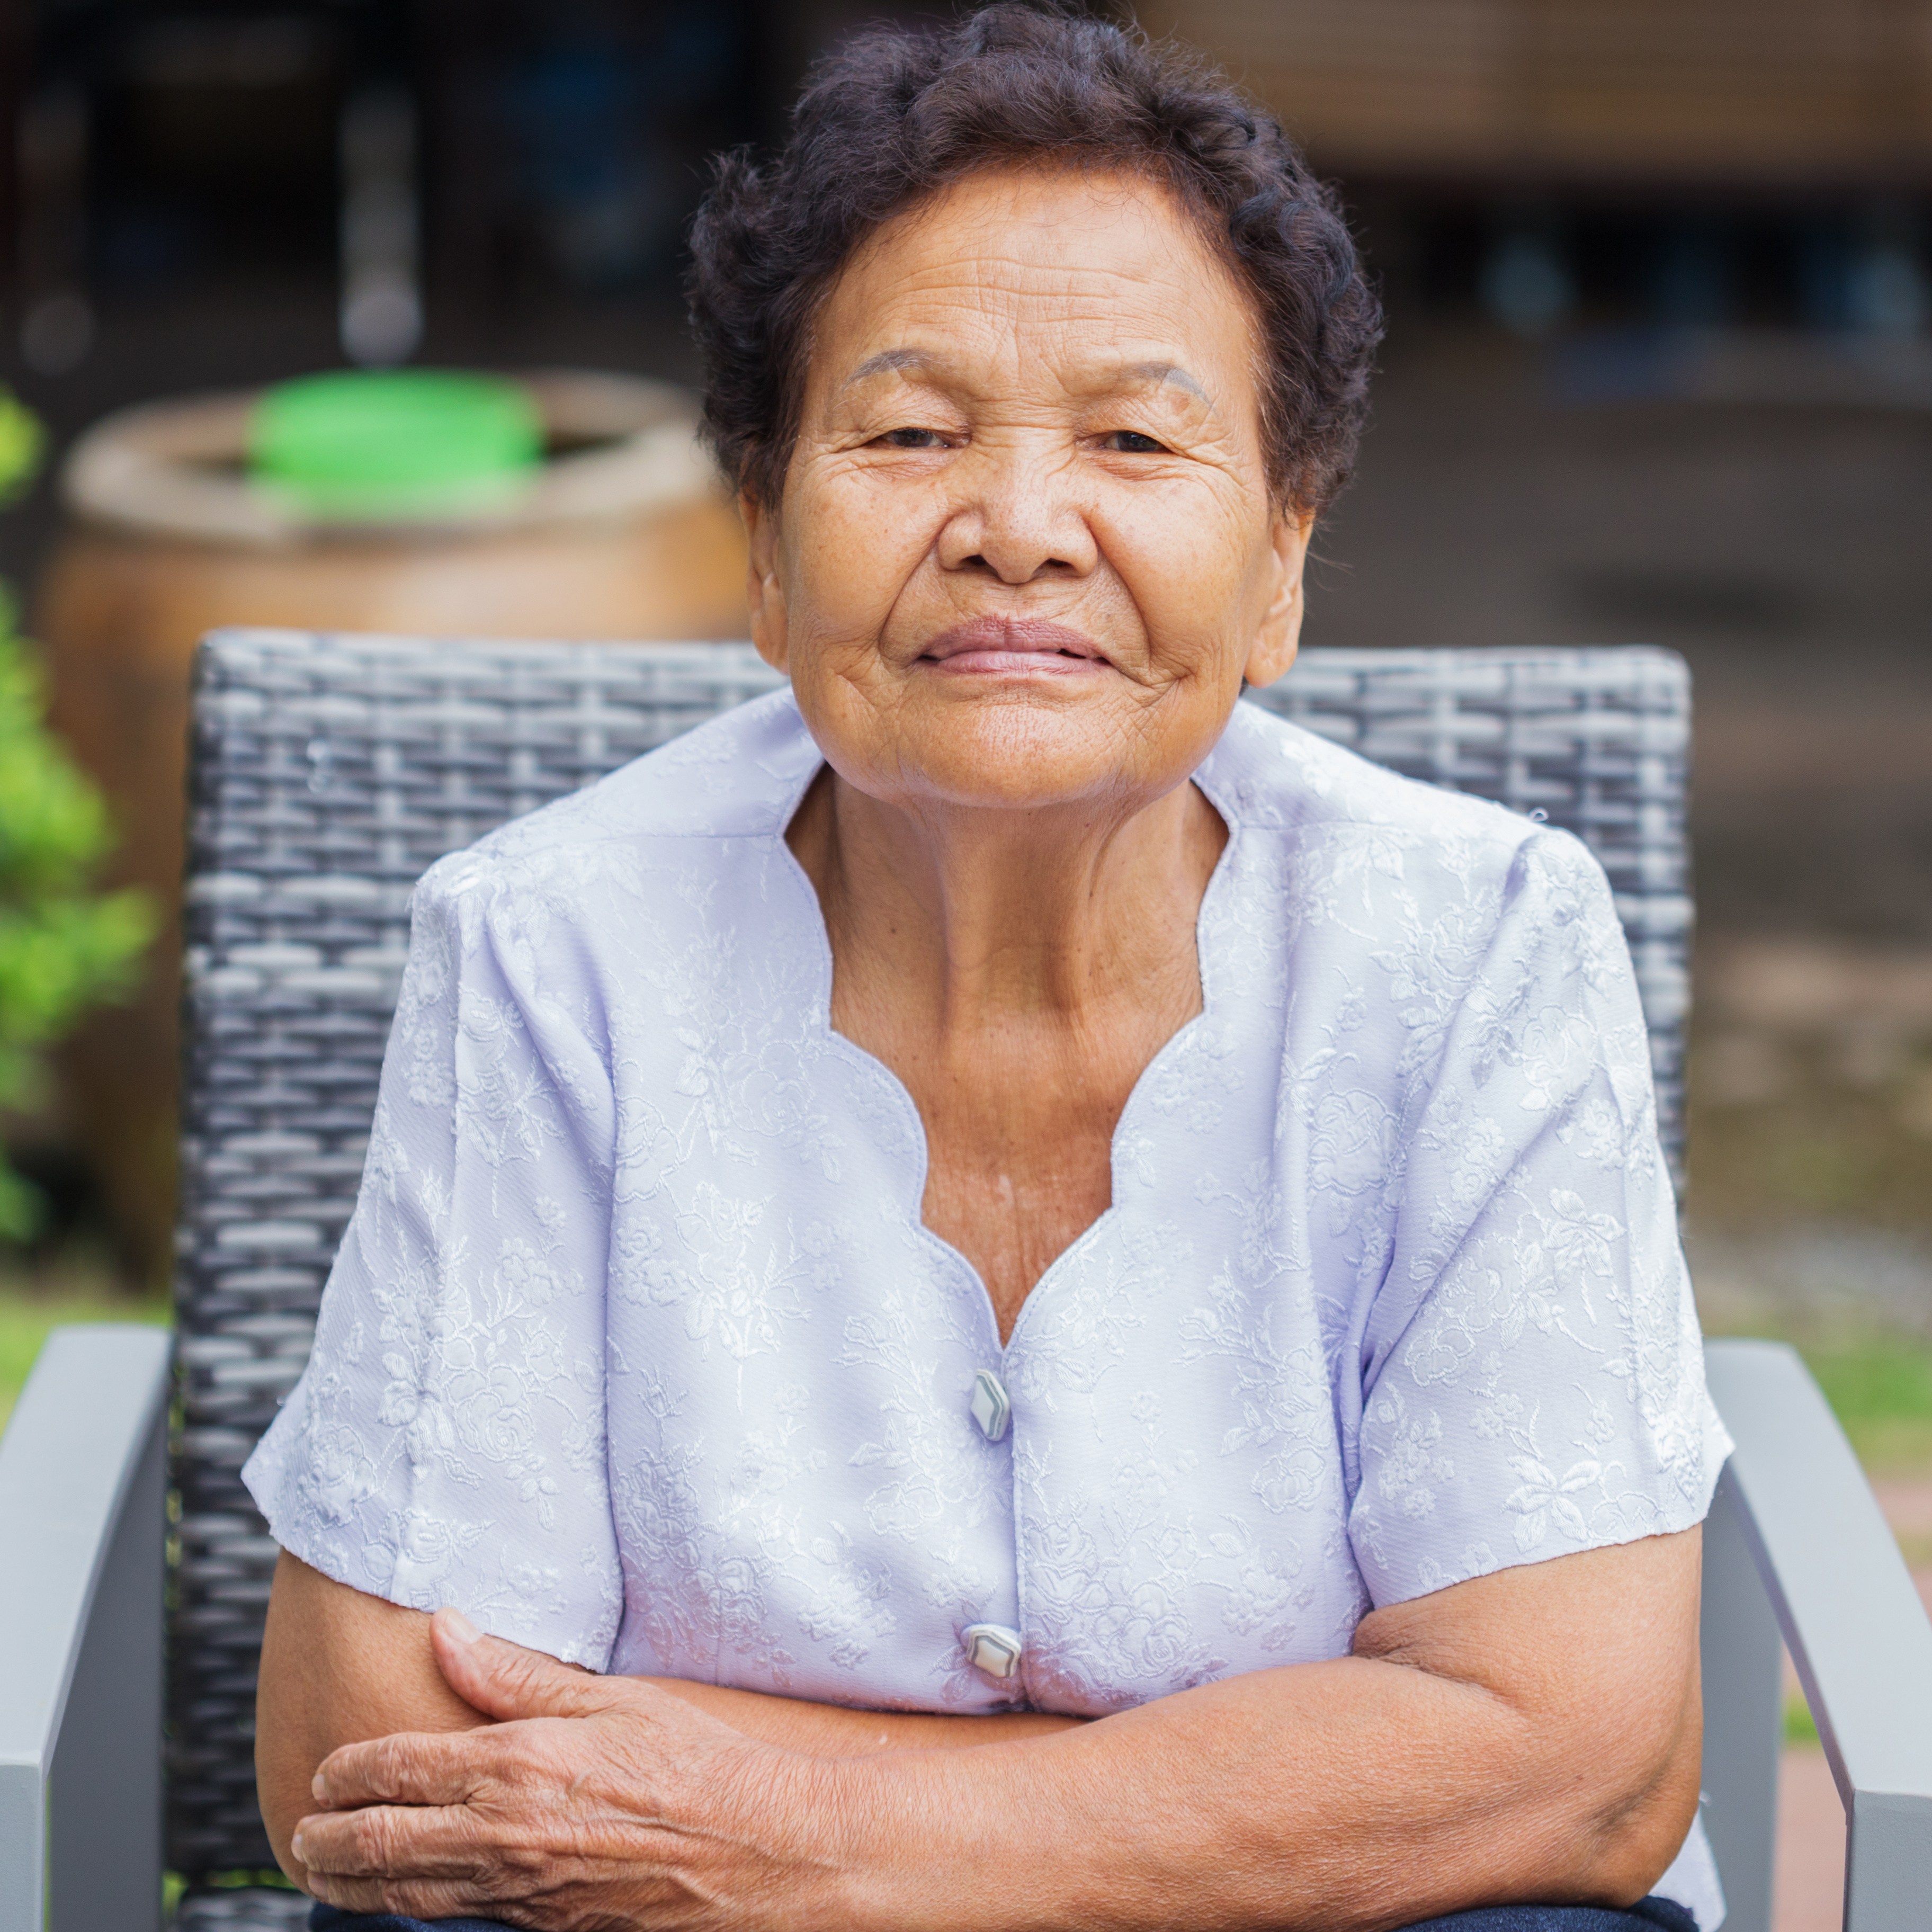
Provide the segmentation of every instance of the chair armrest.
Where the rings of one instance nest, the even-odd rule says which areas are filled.
[[[118,1932],[158,1932],[161,1915],[160,1761],[166,1451],[172,1336],[152,1327],[106,1325],[56,1330],[44,1347],[0,1445],[0,1932],[75,1932],[112,1926]]]
[[[1882,1932],[1923,1922],[1932,1893],[1932,1628],[1900,1552],[1842,1430],[1795,1351],[1780,1343],[1734,1340],[1710,1342],[1706,1358],[1709,1388],[1737,1447],[1727,1471],[1741,1527],[1810,1705],[1847,1816],[1846,1932]]]

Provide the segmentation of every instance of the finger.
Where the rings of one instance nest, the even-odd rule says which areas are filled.
[[[477,1882],[496,1862],[473,1816],[463,1808],[372,1806],[354,1811],[312,1813],[299,1821],[291,1840],[291,1851],[312,1877]]]
[[[595,1715],[616,1708],[623,1701],[622,1693],[608,1680],[568,1666],[545,1654],[480,1632],[460,1610],[446,1606],[435,1613],[431,1623],[432,1644],[440,1669],[453,1690],[475,1708],[494,1718],[506,1720],[542,1717],[579,1718]]]
[[[340,1747],[324,1760],[312,1780],[311,1792],[318,1805],[341,1812],[382,1804],[424,1807],[464,1804],[488,1781],[502,1753],[496,1739],[488,1730],[446,1733],[398,1733]]]
[[[404,1880],[334,1875],[324,1878],[311,1875],[308,1882],[313,1896],[338,1910],[351,1913],[390,1913],[411,1919],[435,1921],[454,1918],[473,1918],[487,1911],[490,1922],[512,1925],[530,1924],[517,1906],[493,1897],[472,1885],[460,1881]]]

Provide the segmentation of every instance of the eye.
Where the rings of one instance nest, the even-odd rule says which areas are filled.
[[[895,429],[874,440],[878,445],[893,448],[910,450],[940,448],[949,446],[944,433],[926,428],[908,427]]]
[[[1102,448],[1117,453],[1144,454],[1168,454],[1166,446],[1154,439],[1142,433],[1129,430],[1116,430],[1102,437]]]

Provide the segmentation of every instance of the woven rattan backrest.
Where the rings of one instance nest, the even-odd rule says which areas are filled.
[[[410,889],[432,860],[778,682],[746,646],[518,645],[230,631],[210,638],[200,656],[194,707],[188,901],[188,1036],[176,1289],[184,1419],[173,1468],[182,1508],[171,1654],[170,1864],[194,1878],[271,1863],[254,1795],[253,1710],[261,1628],[276,1550],[238,1480],[238,1468],[305,1363],[322,1283],[352,1205],[406,944]],[[1257,701],[1400,770],[1540,813],[1583,836],[1609,868],[1640,970],[1669,1141],[1675,1151],[1688,923],[1683,812],[1689,687],[1679,659],[1634,646],[1594,651],[1310,651],[1286,682]]]

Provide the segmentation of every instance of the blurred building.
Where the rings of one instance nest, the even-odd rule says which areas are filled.
[[[0,8],[0,375],[47,419],[56,448],[112,409],[154,396],[255,384],[344,362],[595,366],[688,380],[692,372],[678,286],[683,232],[718,149],[775,136],[808,59],[873,10],[828,0],[18,0]],[[0,579],[28,588],[55,530],[52,491],[0,518]]]
[[[638,286],[672,266],[706,153],[759,132],[759,42],[752,0],[652,8],[584,0],[324,0],[269,5],[228,0],[178,8],[138,0],[40,0],[15,20],[6,74],[13,134],[9,301],[14,352],[28,376],[57,377],[85,362],[106,310],[194,291],[242,299],[272,284],[334,284],[346,352],[363,360],[400,361],[421,346],[434,288],[454,313],[497,313],[531,289],[596,292]]]
[[[1210,48],[1272,103],[1324,164],[1352,177],[1458,176],[1502,184],[1922,187],[1932,175],[1932,6],[1924,0],[1171,0],[1141,8],[1144,23]]]
[[[20,0],[0,26],[1,370],[37,392],[57,418],[160,386],[273,373],[325,360],[482,359],[591,349],[600,316],[660,360],[678,356],[674,286],[681,233],[718,147],[774,136],[808,60],[867,18],[947,10],[844,0]],[[1357,204],[1392,291],[1407,308],[1481,307],[1530,334],[1581,316],[1703,326],[1742,321],[1912,334],[1928,320],[1927,212],[1932,183],[1932,0],[1150,0],[1144,23],[1204,46],[1269,100]],[[141,326],[122,375],[113,338],[122,319]],[[165,343],[180,380],[140,367]],[[207,328],[168,327],[184,306],[210,318]]]
[[[1379,260],[1411,300],[1477,302],[1526,334],[1583,315],[1696,327],[1748,322],[1916,334],[1928,321],[1927,192],[1932,188],[1932,4],[1927,0],[1157,0],[1139,10],[1145,25],[1205,46],[1264,98],[1366,214]]]

